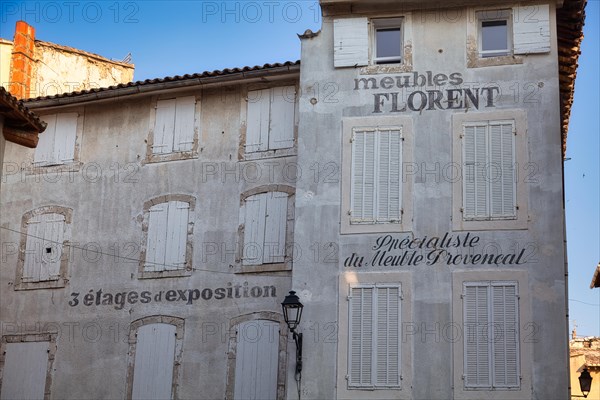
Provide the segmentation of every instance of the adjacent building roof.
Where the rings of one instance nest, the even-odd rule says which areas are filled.
[[[597,266],[591,282],[590,288],[599,288],[600,286],[600,261]]]
[[[24,103],[11,95],[4,87],[0,86],[0,115],[4,118],[3,126],[3,133],[6,140],[31,148],[36,147],[38,140],[38,134],[42,132],[46,129],[46,123],[40,120],[38,116],[22,104]]]

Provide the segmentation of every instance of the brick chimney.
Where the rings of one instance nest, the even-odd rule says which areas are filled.
[[[34,51],[35,29],[22,20],[16,23],[11,61],[9,91],[12,95],[20,99],[25,99],[29,97],[34,63]]]

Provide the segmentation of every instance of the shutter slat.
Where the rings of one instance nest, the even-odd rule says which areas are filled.
[[[35,342],[7,343],[5,349],[2,384],[0,394],[0,399],[44,399],[48,364],[48,358],[49,342]]]
[[[296,93],[295,86],[288,86],[284,87],[279,87],[271,88],[272,92],[270,114],[269,139],[269,150],[288,148],[293,147],[294,141],[295,112],[296,102]]]
[[[27,223],[27,237],[25,251],[25,256],[23,272],[23,282],[38,282],[40,279],[40,274],[43,252],[43,241],[45,225],[42,221],[43,215],[39,215],[31,218]]]
[[[514,48],[514,54],[520,54],[545,53],[550,52],[551,48],[550,43],[550,17],[548,4],[537,4],[514,8],[513,38]]]
[[[196,100],[195,96],[187,96],[185,97],[180,97],[176,99],[175,112],[174,137],[173,140],[173,151],[180,152],[192,150],[195,130],[194,125]]]
[[[165,249],[165,270],[171,270],[184,269],[186,260],[187,231],[189,207],[189,204],[185,202],[173,201],[168,203],[167,220],[167,231]]]
[[[272,192],[267,193],[264,246],[263,247],[263,263],[279,263],[284,262],[285,256],[285,243],[287,219],[287,210],[288,194],[283,192]]]
[[[153,143],[152,148],[153,154],[160,154],[171,153],[173,150],[173,144],[175,124],[176,103],[176,99],[166,99],[164,100],[158,100],[156,108],[156,118],[153,136]]]
[[[267,204],[267,193],[261,193],[256,195],[250,196],[246,199],[245,204],[244,244],[243,253],[243,265],[259,265],[263,264],[263,253],[265,238],[266,210]]]
[[[146,262],[144,270],[148,272],[159,271],[164,271],[167,231],[168,203],[161,203],[151,207],[149,211],[148,234],[146,250]]]
[[[268,150],[269,119],[271,96],[271,89],[262,89],[248,92],[248,99],[246,135],[246,143],[245,145],[246,153]]]
[[[368,51],[369,45],[368,36],[368,19],[362,18],[352,18],[334,19],[334,67],[344,67],[363,66],[368,65]]]
[[[78,113],[65,113],[63,114],[58,114],[56,124],[55,143],[56,161],[58,164],[62,164],[74,161],[74,154],[76,138]]]
[[[39,166],[52,165],[55,161],[54,153],[56,129],[57,114],[42,116],[43,121],[47,123],[46,129],[39,136],[39,141],[34,154],[34,165]]]

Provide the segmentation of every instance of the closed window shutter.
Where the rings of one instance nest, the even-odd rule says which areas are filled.
[[[349,386],[354,387],[368,387],[373,385],[373,338],[373,296],[374,288],[350,288],[349,310],[350,314],[349,321],[350,321],[349,348]]]
[[[515,7],[513,10],[513,34],[514,54],[520,54],[546,53],[551,51],[550,40],[550,16],[548,4],[535,4],[521,7]]]
[[[65,113],[63,114],[58,114],[56,122],[55,148],[57,163],[62,164],[74,161],[74,155],[76,139],[78,113]]]
[[[263,263],[283,263],[285,258],[287,211],[288,194],[283,192],[268,192],[267,197],[264,244],[263,249]]]
[[[173,325],[161,323],[142,325],[138,330],[137,335],[137,340],[135,352],[133,384],[132,391],[132,398],[141,400],[152,399],[171,399],[172,393],[173,375],[173,371],[175,352],[176,327]]]
[[[59,276],[63,247],[65,223],[65,219],[63,215],[57,214],[43,214],[44,228],[44,242],[42,248],[42,267],[40,271],[40,281],[57,280]]]
[[[179,152],[192,150],[194,137],[194,125],[196,100],[194,96],[188,96],[184,97],[176,98],[176,108],[174,134],[174,151]]]
[[[43,120],[48,124],[44,132],[40,133],[38,145],[36,147],[34,155],[34,165],[38,166],[53,165],[56,161],[54,154],[57,114],[52,115],[43,116]]]
[[[400,386],[400,287],[377,287],[377,333],[376,358],[377,362],[376,381],[376,385],[380,387],[396,387]]]
[[[269,145],[269,150],[288,148],[293,147],[294,143],[295,110],[296,102],[296,93],[295,86],[287,86],[285,87],[278,87],[272,88],[270,116]]]
[[[493,383],[494,387],[519,387],[520,381],[518,339],[518,301],[516,285],[500,283],[491,285],[492,297],[492,310],[494,331],[490,338],[493,338],[494,373],[493,378]]]
[[[262,89],[248,92],[248,99],[246,135],[246,142],[245,147],[246,153],[268,150],[269,140],[269,134],[271,93],[271,89]]]
[[[489,206],[488,176],[487,172],[489,168],[487,125],[469,125],[464,127],[463,136],[463,157],[464,205],[464,214],[465,218],[484,218],[489,216],[488,206]]]
[[[237,341],[236,339],[234,398],[236,400],[256,399],[275,400],[277,396],[277,379],[279,363],[279,324],[273,321],[261,320],[253,320],[240,323],[236,329]]]
[[[352,147],[352,174],[351,221],[361,223],[361,222],[374,223],[375,217],[376,152],[377,150],[376,143],[376,135],[374,130],[356,130],[353,132]]]
[[[160,154],[171,153],[173,150],[173,146],[175,123],[176,99],[168,99],[164,100],[158,100],[156,107],[156,117],[153,135],[153,143],[152,148],[153,154]]]
[[[509,123],[494,122],[489,125],[490,135],[490,170],[489,182],[490,186],[491,214],[492,217],[508,217],[516,215],[515,200],[516,184],[514,174],[514,123]]]
[[[45,224],[43,221],[43,215],[39,215],[31,218],[27,223],[27,235],[23,273],[22,278],[23,282],[38,282],[40,278],[40,272],[42,261],[43,241],[45,228]]]
[[[516,282],[473,282],[464,284],[463,300],[465,332],[464,345],[465,354],[464,359],[464,369],[465,387],[497,388],[515,388],[520,386],[520,381],[518,315],[518,296]]]
[[[401,130],[385,130],[381,129],[378,136],[379,144],[377,161],[378,169],[377,207],[376,218],[377,222],[399,222],[401,218],[401,178],[402,152],[401,145],[402,141],[401,136]]]
[[[475,284],[465,285],[463,295],[464,317],[464,378],[466,387],[491,387],[491,381],[490,376],[491,368],[491,361],[489,335],[490,320],[489,309],[489,301],[488,284],[475,285]]]
[[[150,272],[155,271],[163,271],[165,267],[166,242],[167,236],[167,229],[168,207],[168,203],[163,203],[152,206],[149,210],[148,233],[146,251],[146,262],[143,270]]]
[[[374,387],[378,388],[395,387],[400,387],[400,314],[401,289],[400,285],[380,285],[369,287],[354,287],[350,289],[349,303],[349,367],[348,381],[349,387]]]
[[[243,260],[243,265],[258,265],[263,264],[263,252],[265,240],[265,229],[267,201],[267,193],[263,193],[251,196],[245,200],[244,211],[244,237]]]
[[[49,342],[43,342],[7,343],[4,356],[3,375],[0,397],[2,399],[44,399],[49,355]]]
[[[187,233],[189,210],[189,204],[186,202],[173,201],[168,203],[167,220],[167,229],[165,251],[165,270],[171,270],[184,269],[186,261]]]
[[[368,22],[367,18],[352,18],[334,19],[334,67],[346,67],[363,66],[368,65],[368,53],[369,45]]]

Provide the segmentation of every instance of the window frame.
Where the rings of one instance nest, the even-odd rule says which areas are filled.
[[[405,40],[404,27],[405,24],[404,17],[394,17],[390,18],[374,18],[370,19],[370,64],[377,66],[389,65],[392,66],[400,66],[404,64],[404,44]],[[399,55],[392,57],[377,57],[377,34],[378,30],[393,29],[398,28],[400,32]],[[396,61],[396,60],[400,62],[384,62],[387,61]]]
[[[532,376],[533,344],[535,340],[526,340],[524,332],[534,319],[532,314],[530,294],[524,288],[530,287],[528,272],[524,270],[498,271],[475,271],[457,270],[452,273],[452,312],[454,325],[459,327],[462,336],[453,341],[453,353],[458,356],[453,358],[454,381],[455,395],[457,399],[466,400],[478,400],[482,397],[499,400],[522,400],[529,399],[531,395]],[[516,284],[518,288],[522,288],[518,292],[518,311],[517,318],[519,326],[517,328],[520,332],[518,340],[518,349],[520,380],[520,386],[516,388],[489,388],[465,387],[464,375],[465,371],[465,361],[463,357],[465,346],[465,327],[463,297],[463,288],[465,283],[476,283],[478,282],[511,282]],[[485,391],[485,396],[481,393]]]
[[[502,230],[527,229],[529,220],[528,211],[529,194],[528,179],[519,173],[526,165],[528,159],[527,138],[527,120],[526,111],[521,109],[511,109],[480,113],[458,113],[452,115],[453,157],[453,162],[460,174],[458,178],[452,180],[453,189],[452,212],[452,229],[458,231],[469,230]],[[465,125],[486,122],[500,122],[513,121],[516,133],[514,139],[514,163],[513,176],[516,181],[514,188],[514,194],[516,213],[515,217],[466,218],[464,214],[465,188],[466,177],[464,176],[465,158],[463,146],[463,134]]]
[[[126,377],[127,386],[126,399],[132,399],[135,368],[135,361],[136,355],[138,330],[143,326],[154,324],[162,324],[173,325],[175,328],[175,350],[173,360],[172,387],[171,394],[171,399],[177,399],[180,378],[183,348],[184,334],[184,325],[185,321],[183,318],[166,315],[156,315],[141,318],[131,322],[129,333],[129,346],[127,366],[127,379]]]
[[[407,173],[405,166],[413,163],[413,126],[412,117],[400,116],[384,116],[382,117],[350,117],[342,119],[342,141],[342,190],[341,213],[341,234],[407,232],[412,229],[413,203],[412,195],[413,189],[413,176]],[[351,208],[353,204],[352,198],[354,165],[353,160],[353,133],[355,129],[375,129],[380,128],[385,129],[401,127],[401,145],[400,166],[401,170],[400,181],[401,196],[400,201],[400,221],[389,222],[357,223],[352,221]]]
[[[394,398],[401,399],[410,399],[412,395],[412,357],[413,335],[402,335],[403,319],[409,319],[412,314],[412,273],[408,270],[398,272],[342,272],[339,277],[339,301],[338,324],[337,379],[338,397],[348,399],[363,399],[367,397],[378,400]],[[349,385],[350,349],[350,304],[349,295],[352,287],[377,287],[400,287],[399,322],[400,327],[399,354],[399,362],[400,386],[388,387],[381,386],[357,387]]]
[[[242,322],[259,321],[265,320],[279,324],[278,346],[279,350],[278,356],[277,379],[277,400],[284,400],[286,396],[287,366],[287,360],[288,356],[287,347],[289,336],[289,330],[282,315],[278,313],[270,311],[262,311],[241,315],[231,319],[229,323],[229,328],[227,365],[226,392],[225,399],[234,399],[235,387],[236,364],[237,360],[236,356],[238,340],[237,338],[238,334],[237,328]]]
[[[73,209],[70,208],[54,205],[40,207],[25,213],[22,217],[21,228],[20,248],[16,272],[16,277],[14,290],[24,290],[45,289],[62,288],[66,286],[69,261]],[[27,260],[27,255],[36,249],[27,249],[27,245],[29,234],[29,223],[32,218],[49,214],[57,214],[63,216],[64,220],[63,238],[58,276],[54,279],[31,281],[24,280],[25,264]]]
[[[180,194],[171,194],[167,195],[159,196],[145,202],[143,208],[142,237],[139,266],[138,267],[138,279],[146,279],[175,277],[190,276],[193,270],[193,232],[195,216],[195,208],[196,198],[190,195]],[[150,271],[146,269],[146,260],[150,219],[150,209],[156,205],[170,203],[172,202],[181,202],[189,204],[188,211],[187,234],[185,243],[186,247],[185,260],[185,264],[183,268],[157,271]]]
[[[199,141],[201,126],[201,92],[196,93],[181,93],[176,95],[164,96],[153,96],[151,102],[151,107],[150,112],[146,150],[146,157],[143,162],[144,164],[191,159],[198,158],[199,146]],[[154,148],[155,134],[157,118],[157,111],[159,102],[171,100],[175,100],[188,97],[195,97],[194,115],[192,123],[193,128],[192,145],[190,150],[180,151],[174,151],[167,153],[154,153],[153,148]]]
[[[280,157],[296,155],[297,151],[299,115],[299,101],[300,95],[298,82],[294,81],[279,82],[277,85],[257,84],[253,84],[246,86],[241,97],[240,122],[240,138],[238,156],[239,161],[245,161],[256,160],[275,157]],[[272,91],[277,88],[288,88],[293,86],[295,93],[293,131],[293,143],[291,147],[272,149],[267,144],[267,149],[247,152],[247,144],[248,122],[249,114],[248,110],[249,106],[249,97],[251,92],[266,90],[270,90],[270,96],[272,95]],[[268,136],[272,134],[269,126]]]
[[[235,273],[251,273],[273,271],[288,271],[292,269],[293,259],[293,254],[294,216],[295,194],[295,188],[287,185],[265,185],[247,191],[241,194],[240,199],[238,238],[239,238],[236,259]],[[272,193],[275,192],[288,193],[287,203],[286,224],[285,235],[285,253],[283,262],[263,263],[254,265],[244,264],[245,230],[245,214],[246,210],[245,203],[247,199],[253,196],[266,193]]]
[[[513,42],[512,35],[513,37],[512,20],[512,9],[500,9],[496,10],[484,10],[476,12],[477,20],[478,46],[479,58],[505,57],[509,57],[513,55]],[[484,29],[483,24],[486,22],[495,22],[497,21],[506,21],[506,37],[507,49],[490,50],[483,50],[483,43]],[[494,16],[488,16],[485,14],[490,14],[495,13],[501,14]]]

